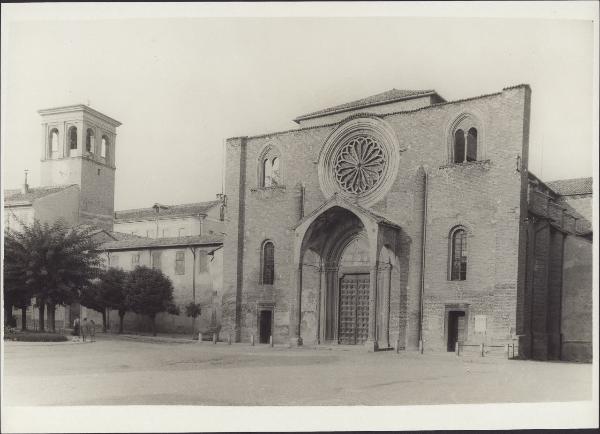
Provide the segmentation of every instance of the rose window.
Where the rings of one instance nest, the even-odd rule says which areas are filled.
[[[371,137],[367,136],[358,136],[353,138],[340,148],[335,159],[334,167],[335,177],[342,189],[349,193],[356,194],[361,194],[370,190],[378,184],[381,179],[385,169],[386,161],[384,151],[381,145]]]

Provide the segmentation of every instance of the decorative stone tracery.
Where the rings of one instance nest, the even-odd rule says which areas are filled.
[[[377,185],[382,179],[382,175],[387,163],[384,152],[380,144],[372,137],[365,135],[353,138],[341,147],[336,157],[334,168],[336,179],[341,188],[345,191],[352,194],[361,194],[366,192]]]
[[[365,115],[364,117],[354,118],[344,122],[328,136],[319,155],[318,170],[320,184],[324,195],[328,198],[337,193],[349,200],[356,202],[363,206],[371,206],[383,198],[393,184],[397,175],[401,150],[395,131],[383,120],[374,116]]]

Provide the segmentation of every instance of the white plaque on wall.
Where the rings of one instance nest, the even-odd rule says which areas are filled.
[[[487,324],[487,316],[483,315],[475,315],[475,332],[484,333],[486,332]]]

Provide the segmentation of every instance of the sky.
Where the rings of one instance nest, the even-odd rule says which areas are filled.
[[[559,19],[392,17],[323,17],[101,18],[101,14],[67,19],[55,13],[46,18],[9,20],[2,25],[2,178],[4,189],[22,185],[24,169],[29,169],[30,186],[39,185],[41,108],[83,103],[123,123],[117,130],[115,210],[152,206],[155,202],[173,204],[212,200],[222,189],[223,144],[226,137],[258,134],[294,128],[293,117],[395,88],[400,89],[434,89],[448,101],[501,91],[505,87],[526,82],[533,88],[529,170],[545,180],[592,176],[595,140],[592,108],[596,92],[593,86],[594,27],[591,20]]]

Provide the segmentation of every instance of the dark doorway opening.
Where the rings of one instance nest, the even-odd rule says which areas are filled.
[[[259,343],[269,343],[269,339],[272,333],[272,310],[263,310],[260,312],[259,329]]]
[[[456,342],[463,342],[465,334],[465,311],[449,311],[448,314],[448,334],[447,351],[455,351],[455,346]]]

